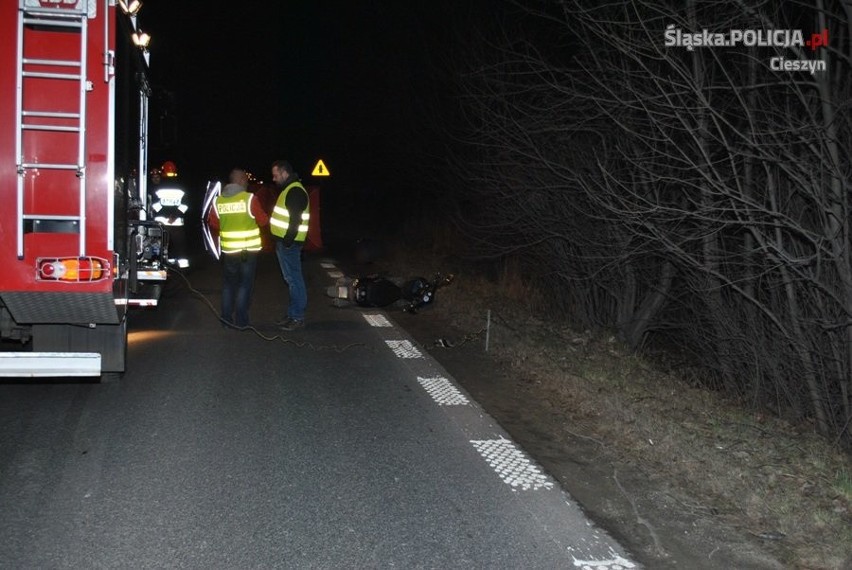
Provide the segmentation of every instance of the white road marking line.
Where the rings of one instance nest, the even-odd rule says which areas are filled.
[[[441,377],[428,378],[418,377],[418,381],[432,398],[440,405],[468,405],[469,401],[448,379]]]
[[[610,560],[591,561],[581,560],[574,560],[574,566],[579,567],[583,570],[626,570],[636,568],[635,564],[617,555],[614,559]]]
[[[392,327],[391,323],[384,315],[378,314],[363,314],[364,319],[373,327]]]
[[[505,482],[513,487],[523,490],[536,490],[542,488],[551,489],[554,483],[536,467],[512,441],[503,438],[495,440],[470,440],[474,446]]]
[[[422,353],[407,340],[385,340],[386,344],[390,347],[399,358],[423,358]]]

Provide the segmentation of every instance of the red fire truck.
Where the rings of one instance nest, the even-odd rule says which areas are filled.
[[[0,377],[97,376],[109,380],[125,370],[128,313],[130,306],[156,306],[159,287],[166,278],[168,236],[160,223],[145,219],[147,194],[148,54],[135,11],[140,3],[111,0],[0,0],[0,126]]]

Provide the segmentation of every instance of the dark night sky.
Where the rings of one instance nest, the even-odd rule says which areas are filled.
[[[139,16],[140,27],[152,35],[150,66],[156,97],[151,114],[159,114],[173,95],[171,114],[177,122],[176,140],[160,139],[160,119],[152,117],[151,165],[170,159],[177,161],[179,169],[195,177],[222,177],[233,165],[243,165],[265,177],[272,159],[289,158],[304,177],[319,158],[323,158],[336,181],[359,181],[380,186],[394,182],[380,179],[384,173],[406,169],[398,161],[414,158],[404,148],[424,131],[417,98],[430,97],[438,84],[436,66],[452,47],[447,39],[459,9],[455,3],[444,1],[423,2],[375,1],[343,3],[327,0],[295,2],[260,2],[256,0],[210,3],[200,11],[201,2],[185,0],[147,0]]]

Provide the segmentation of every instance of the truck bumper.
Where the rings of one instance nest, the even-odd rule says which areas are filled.
[[[98,377],[101,373],[101,353],[61,352],[0,352],[0,377],[25,377],[29,378],[52,377],[78,377],[91,376]]]

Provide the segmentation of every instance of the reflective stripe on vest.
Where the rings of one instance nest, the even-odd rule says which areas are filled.
[[[185,195],[184,191],[178,188],[161,188],[155,191],[155,195],[158,200],[152,203],[151,208],[154,216],[154,220],[168,226],[184,226],[184,216],[188,210],[188,206],[182,202]]]
[[[302,184],[298,181],[290,184],[282,191],[277,200],[270,219],[270,230],[273,235],[283,239],[290,225],[290,217],[289,212],[286,207],[286,198],[289,191],[295,187],[300,188],[307,196],[307,192]],[[309,224],[309,210],[310,208],[308,200],[308,204],[302,213],[295,239],[298,242],[304,242],[307,236]]]
[[[244,191],[230,197],[219,196],[216,200],[216,210],[219,216],[220,224],[219,234],[223,254],[245,251],[260,251],[262,247],[261,234],[256,222],[251,213],[251,206],[252,194]]]

